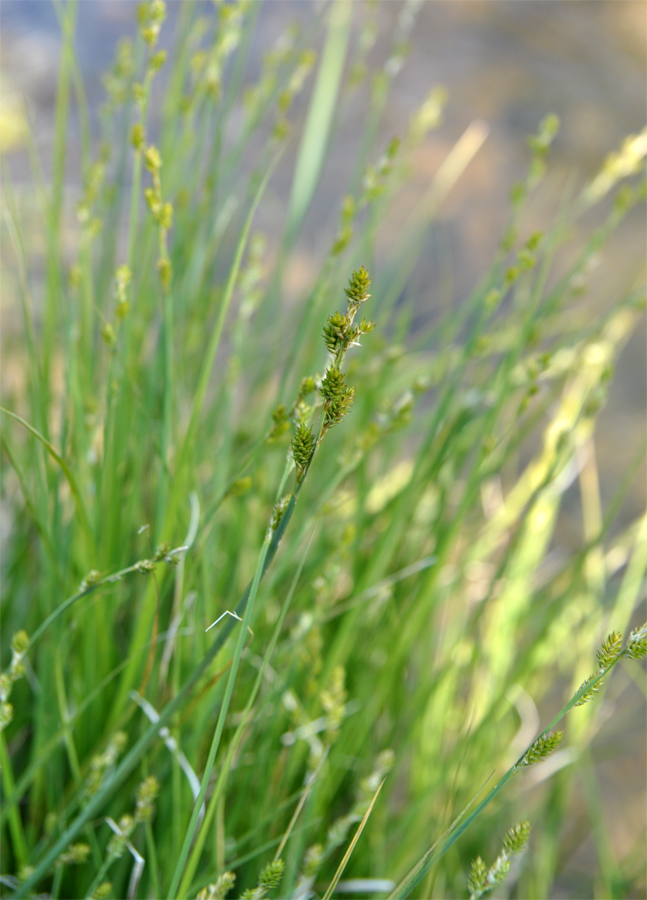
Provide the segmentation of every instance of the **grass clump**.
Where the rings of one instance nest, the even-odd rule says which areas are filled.
[[[542,233],[528,225],[559,123],[548,116],[529,143],[528,176],[512,189],[509,222],[488,272],[461,306],[413,330],[409,325],[427,298],[412,290],[421,243],[441,201],[485,138],[482,125],[468,129],[390,253],[377,252],[379,235],[407,172],[407,155],[440,123],[444,94],[433,90],[401,140],[375,147],[382,112],[416,12],[401,15],[387,66],[372,74],[367,57],[374,29],[368,12],[355,47],[348,3],[332,4],[318,62],[308,32],[288,31],[250,85],[245,68],[258,7],[243,0],[200,14],[196,4],[181,4],[171,53],[159,49],[166,7],[157,0],[141,6],[137,39],[121,45],[106,84],[102,142],[93,154],[84,93],[73,51],[75,4],[60,6],[64,34],[52,183],[42,183],[33,143],[34,189],[14,190],[5,159],[5,242],[10,289],[18,301],[26,358],[19,387],[4,391],[2,483],[13,532],[4,551],[3,646],[0,703],[4,859],[3,884],[17,896],[202,898],[333,895],[349,886],[405,898],[480,895],[507,877],[521,896],[548,896],[559,869],[558,849],[574,786],[583,783],[595,821],[597,786],[589,752],[610,670],[646,656],[645,626],[632,628],[647,563],[646,523],[616,520],[645,448],[606,508],[601,504],[595,459],[595,428],[620,353],[644,309],[644,288],[624,279],[599,316],[579,314],[591,260],[644,196],[638,137],[628,142]],[[311,291],[290,309],[282,301],[289,261],[314,196],[339,116],[365,85],[370,86],[365,133],[356,168]],[[283,232],[268,239],[252,231],[273,176],[296,146],[295,175]],[[68,110],[73,98],[81,119],[83,180],[71,243],[64,184]],[[581,496],[583,539],[567,552],[558,549],[563,497],[575,481]],[[609,855],[604,828],[595,826],[600,891],[616,896],[624,876]],[[522,816],[490,869],[475,853]],[[317,65],[302,137],[293,109]],[[40,203],[42,259],[28,218],[32,202]],[[559,773],[546,791],[532,791],[552,766]],[[539,710],[560,710],[539,736]]]

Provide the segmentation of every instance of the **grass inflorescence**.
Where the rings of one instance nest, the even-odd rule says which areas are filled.
[[[9,158],[3,161],[6,282],[20,309],[21,372],[3,392],[2,487],[12,533],[4,548],[3,653],[0,679],[2,882],[8,896],[201,898],[328,897],[357,890],[394,898],[480,896],[504,882],[524,897],[550,896],[576,785],[584,787],[599,866],[586,882],[601,896],[629,896],[637,879],[631,859],[610,856],[590,748],[610,685],[629,682],[647,650],[646,629],[635,622],[647,565],[647,524],[618,516],[645,452],[642,447],[612,500],[602,504],[595,456],[596,424],[608,394],[616,361],[644,309],[644,288],[624,273],[601,313],[581,316],[592,260],[644,195],[644,135],[630,138],[542,232],[532,227],[533,202],[548,173],[558,120],[548,115],[529,142],[527,175],[511,191],[509,221],[490,266],[470,296],[426,325],[410,327],[429,297],[415,276],[424,238],[441,202],[486,138],[481,123],[467,130],[387,254],[378,238],[408,173],[409,157],[441,123],[445,92],[433,89],[401,138],[379,143],[380,122],[415,19],[417,4],[403,4],[385,67],[371,71],[375,11],[336,1],[304,31],[288,29],[252,79],[245,69],[259,9],[249,0],[217,5],[180,4],[171,51],[159,49],[167,15],[163,1],[142,4],[136,39],[121,43],[109,74],[96,151],[74,49],[75,3],[59,4],[63,40],[51,184],[43,180],[33,136],[27,135],[36,187],[14,189]],[[370,88],[356,168],[306,297],[283,302],[289,264],[341,118],[362,89]],[[267,237],[254,231],[273,177],[294,150],[296,157],[285,221]],[[63,172],[71,103],[81,117],[83,181],[71,221]],[[567,491],[580,494],[582,540],[567,548],[558,531]],[[491,834],[506,835],[491,867],[479,855],[494,857]],[[299,131],[299,103],[308,105]]]

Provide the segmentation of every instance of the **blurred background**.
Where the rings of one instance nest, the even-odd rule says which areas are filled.
[[[488,138],[438,213],[429,234],[422,277],[440,304],[461,303],[487,266],[505,225],[510,185],[523,175],[528,159],[526,140],[547,113],[557,113],[562,126],[551,151],[549,177],[542,189],[546,201],[535,206],[533,227],[540,228],[551,220],[566,191],[592,178],[606,156],[620,145],[625,136],[642,130],[647,106],[647,4],[642,0],[550,0],[454,0],[421,2],[406,48],[406,60],[396,77],[380,128],[379,146],[406,132],[408,121],[435,85],[444,86],[448,95],[443,122],[413,155],[411,177],[381,235],[386,247],[399,230],[451,147],[474,120],[484,120],[489,129]],[[5,143],[15,142],[8,160],[12,177],[17,184],[29,180],[30,164],[21,147],[20,126],[11,126],[17,95],[26,96],[44,170],[51,160],[60,33],[56,11],[50,0],[1,0],[1,98]],[[339,206],[350,181],[369,91],[361,90],[352,98],[350,111],[332,141],[319,188],[285,272],[284,297],[294,303],[307,292],[337,226]],[[597,439],[603,499],[610,498],[645,429],[645,328],[640,328],[624,351]],[[132,35],[137,3],[127,0],[83,0],[78,7],[76,48],[93,117],[105,98],[101,76],[111,66],[119,38]],[[627,284],[613,284],[621,272],[634,273],[645,257],[645,212],[637,209],[614,236],[605,254],[605,265],[596,271],[585,300],[592,315]],[[305,29],[322,15],[326,4],[307,0],[270,0],[262,4],[248,64],[248,79],[256,78],[264,55],[293,21]],[[284,222],[298,143],[293,139],[255,224],[271,237]],[[403,2],[356,3],[355,26],[358,31],[367,12],[377,17],[377,37],[368,57],[370,66],[385,65]],[[71,187],[80,184],[78,146],[73,134],[68,146],[68,180]],[[161,40],[168,47],[172,39],[178,3],[171,0]],[[646,498],[643,476],[626,516],[639,515]],[[312,84],[312,75],[292,115],[304,117]],[[7,327],[12,315],[5,302],[2,309]],[[79,127],[72,111],[72,129]]]
[[[395,81],[380,128],[380,146],[406,130],[409,119],[435,85],[442,85],[449,94],[443,122],[411,157],[411,177],[380,237],[385,246],[395,237],[446,155],[472,121],[484,120],[489,130],[486,141],[440,211],[429,233],[420,273],[440,304],[460,304],[489,263],[505,225],[510,185],[524,174],[528,158],[526,138],[548,112],[558,114],[562,126],[550,155],[548,180],[533,212],[536,229],[551,221],[570,184],[576,189],[592,178],[606,156],[643,127],[647,105],[646,53],[647,3],[642,0],[525,0],[432,0],[422,3],[408,41],[406,60]],[[60,39],[56,10],[49,0],[1,0],[0,110],[3,138],[12,179],[28,188],[30,169],[21,135],[17,98],[25,96],[44,170],[51,161]],[[295,303],[308,291],[337,227],[339,205],[351,178],[355,144],[363,126],[367,93],[360,90],[332,143],[319,189],[285,271],[284,302]],[[603,501],[609,501],[645,432],[646,391],[645,386],[646,331],[643,324],[629,342],[619,362],[608,403],[599,421],[596,443]],[[605,810],[613,824],[611,834],[616,854],[646,828],[645,720],[628,722],[620,709],[614,712],[613,746],[601,735],[595,746]],[[79,3],[76,48],[93,116],[104,98],[101,77],[113,60],[118,39],[133,34],[136,4],[130,0],[85,0]],[[645,261],[645,209],[633,211],[611,240],[583,301],[583,315],[592,315],[621,295]],[[248,65],[249,79],[257,75],[263,55],[293,20],[305,29],[324,12],[325,5],[307,0],[269,0],[262,5]],[[285,219],[297,146],[296,138],[287,151],[255,224],[270,237]],[[378,33],[368,61],[376,68],[386,63],[403,2],[381,2],[373,6]],[[10,348],[13,317],[19,315],[10,293],[3,291],[0,309],[6,350],[3,364],[5,385],[20,376],[20,348]],[[555,897],[573,897],[578,871],[586,871],[594,852],[590,837],[573,853]],[[574,488],[572,505],[566,495],[558,538],[575,547],[581,540],[581,519]],[[618,522],[619,526],[640,515],[646,504],[644,468]],[[72,190],[81,183],[74,130],[70,139],[67,177]],[[171,46],[177,4],[171,0],[161,45]],[[618,766],[618,736],[625,726],[634,733]],[[295,110],[297,120],[305,115],[312,77]],[[357,3],[355,28],[359,29],[368,4]],[[72,128],[79,128],[73,111]]]

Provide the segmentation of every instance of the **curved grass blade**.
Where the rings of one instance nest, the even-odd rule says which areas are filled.
[[[94,551],[94,539],[93,532],[85,505],[83,501],[81,492],[75,477],[70,467],[49,441],[34,427],[15,413],[1,406],[0,411],[17,421],[33,435],[45,448],[62,470],[68,482],[80,519]]]

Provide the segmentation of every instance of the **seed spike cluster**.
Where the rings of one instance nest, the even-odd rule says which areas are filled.
[[[288,412],[283,404],[279,404],[272,413],[272,417],[273,423],[268,438],[268,442],[272,443],[280,438],[282,434],[283,434],[290,429],[289,415]]]
[[[235,884],[236,877],[234,873],[230,871],[226,871],[218,877],[216,882],[210,884],[199,892],[197,896],[197,900],[224,900],[225,896]]]
[[[363,319],[359,325],[354,325],[354,319],[361,306],[370,296],[368,291],[371,281],[367,270],[363,266],[357,271],[353,272],[345,292],[347,299],[347,311],[343,314],[336,312],[329,317],[323,331],[324,341],[328,350],[335,358],[335,362],[339,364],[345,353],[351,346],[359,346],[361,336],[371,332],[375,326],[373,322]]]
[[[599,691],[603,682],[601,680],[591,686],[590,689],[585,692],[575,704],[575,707],[579,707],[584,705],[592,699]],[[597,674],[593,674],[584,681],[578,690],[580,690],[597,678]]]
[[[633,629],[623,655],[632,659],[641,659],[647,657],[647,622],[643,626]]]
[[[516,769],[532,765],[542,760],[552,753],[561,743],[565,733],[559,729],[541,736],[536,740],[524,755],[518,764]]]
[[[359,270],[354,272],[349,280],[349,286],[344,291],[348,300],[349,310],[357,311],[362,303],[366,301],[370,295],[368,289],[371,283],[371,279],[365,267],[361,266]]]
[[[486,864],[480,856],[472,861],[470,874],[467,883],[471,898],[475,898],[484,893],[487,888],[487,881],[488,869]]]
[[[324,408],[324,414],[323,433],[340,422],[349,411],[355,395],[355,388],[345,385],[345,375],[337,367],[331,367],[326,373],[321,384],[320,392],[325,401]]]
[[[319,385],[319,392],[323,402],[323,416],[319,440],[331,428],[340,423],[350,410],[355,394],[355,388],[346,384],[341,365],[345,354],[350,347],[359,345],[361,336],[373,330],[375,324],[364,319],[358,326],[354,324],[355,315],[370,295],[368,291],[371,281],[368,271],[363,266],[352,274],[345,292],[347,300],[347,308],[344,314],[337,311],[329,317],[323,331],[324,344],[334,358]],[[299,395],[290,415],[296,424],[296,432],[291,445],[292,455],[296,465],[297,482],[301,481],[316,448],[317,439],[306,421],[312,407],[304,403],[304,398],[316,389],[315,378],[309,377],[303,379]],[[287,414],[282,406],[275,411],[273,434],[287,422]],[[282,414],[277,422],[278,409]]]
[[[281,858],[267,864],[262,870],[259,877],[259,882],[256,888],[247,890],[241,895],[241,900],[263,900],[269,891],[275,888],[279,885],[284,871],[285,865]]]
[[[531,827],[529,822],[525,821],[512,827],[505,836],[503,843],[504,850],[510,855],[519,853],[525,845],[529,837]]]
[[[598,666],[598,670],[584,681],[578,690],[578,693],[590,683],[595,682],[589,689],[584,692],[574,705],[578,707],[585,705],[598,693],[604,682],[604,678],[619,659],[624,658],[640,659],[647,656],[647,623],[641,627],[633,629],[624,649],[622,648],[623,636],[620,632],[612,632],[603,642],[596,655]]]
[[[526,821],[515,826],[508,831],[504,839],[502,850],[493,865],[488,868],[486,864],[480,856],[473,860],[467,884],[470,895],[470,900],[477,900],[484,894],[502,883],[508,875],[512,866],[511,857],[521,852],[528,840],[530,833],[530,824]]]
[[[304,423],[298,425],[296,433],[292,442],[292,454],[295,462],[297,473],[297,482],[301,481],[314,451],[316,443],[316,437],[309,426]]]
[[[618,656],[622,648],[623,638],[622,634],[618,632],[612,632],[602,644],[596,655],[600,669],[606,669]]]

